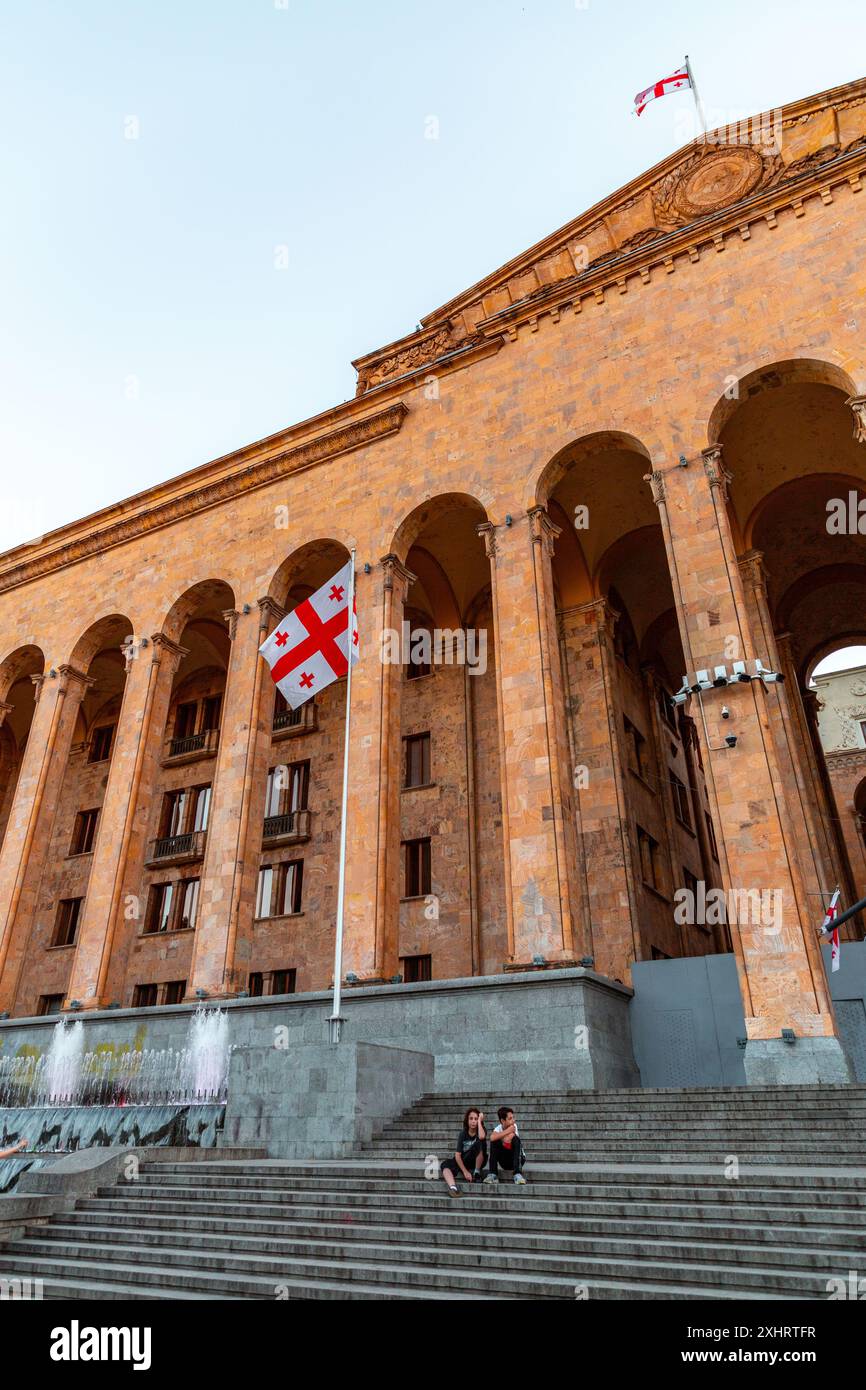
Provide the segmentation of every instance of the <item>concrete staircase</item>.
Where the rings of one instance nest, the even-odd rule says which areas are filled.
[[[105,1188],[0,1248],[0,1276],[43,1277],[45,1298],[126,1299],[568,1299],[826,1299],[828,1280],[866,1275],[866,1087],[581,1092],[510,1097],[529,1153],[526,1188],[474,1186],[456,1200],[427,1172],[449,1154],[467,1104],[480,1102],[493,1125],[496,1105],[475,1095],[426,1096],[353,1159],[313,1162],[257,1159],[143,1163],[138,1181]],[[739,1160],[739,1178],[725,1176],[731,1157]]]

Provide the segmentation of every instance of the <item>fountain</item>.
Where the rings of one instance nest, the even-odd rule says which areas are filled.
[[[40,1057],[25,1056],[0,1059],[0,1149],[26,1138],[28,1153],[0,1161],[0,1192],[11,1190],[22,1173],[34,1163],[33,1152],[57,1153],[99,1145],[215,1145],[225,1108],[230,1054],[227,1011],[199,1005],[190,1021],[184,1048],[125,1050],[118,1054],[100,1049],[85,1052],[85,1029],[82,1020],[61,1019],[55,1026],[48,1052]]]

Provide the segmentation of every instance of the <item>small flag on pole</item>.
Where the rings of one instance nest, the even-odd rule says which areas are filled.
[[[353,599],[352,639],[350,647],[348,613],[352,579],[352,566],[350,561],[318,590],[289,613],[259,648],[270,669],[272,679],[292,709],[297,709],[313,696],[348,672],[350,650],[352,665],[357,662],[359,654],[359,638],[356,606]]]
[[[837,886],[833,894],[821,928],[822,935],[829,936],[831,941],[831,972],[839,971],[840,966],[840,951],[839,930],[836,921],[838,914],[838,906],[840,895],[840,890]]]
[[[693,87],[687,59],[684,64],[669,75],[659,80],[643,91],[639,92],[634,99],[634,114],[640,116],[648,103],[652,100],[682,89]]]

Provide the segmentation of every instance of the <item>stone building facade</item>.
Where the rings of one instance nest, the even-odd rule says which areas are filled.
[[[866,580],[862,532],[827,528],[832,501],[866,492],[866,290],[862,230],[866,141],[866,80],[822,94],[687,147],[428,316],[414,334],[360,359],[354,400],[0,556],[0,1007],[14,1015],[327,987],[332,973],[345,681],[329,687],[296,720],[280,706],[257,648],[282,614],[330,576],[355,548],[362,657],[353,676],[344,967],[347,984],[491,974],[591,961],[596,972],[627,985],[634,960],[734,951],[751,1050],[775,1047],[784,1027],[832,1052],[837,1032],[815,931],[823,895],[837,880],[854,890],[850,843],[840,834],[805,678],[819,654],[845,639],[864,640]],[[774,912],[680,921],[676,895],[715,890],[773,902]],[[436,661],[383,661],[382,636],[404,627],[445,635]],[[459,663],[465,633],[484,646],[484,662]],[[785,683],[757,678],[756,660]]]
[[[857,667],[814,676],[813,682],[819,732],[835,800],[837,815],[853,872],[858,900],[866,898],[866,667]]]

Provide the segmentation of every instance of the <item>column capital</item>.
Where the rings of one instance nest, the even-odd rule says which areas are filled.
[[[83,699],[88,689],[95,684],[95,680],[71,665],[66,664],[59,667],[59,673],[67,690],[72,689],[79,700]]]
[[[665,478],[663,472],[659,470],[655,470],[643,476],[643,480],[649,483],[654,503],[658,506],[663,505],[666,501],[666,487]]]
[[[402,562],[397,555],[391,553],[380,558],[379,563],[383,572],[383,586],[386,591],[402,590],[402,598],[404,602],[409,587],[415,582],[416,576]]]
[[[723,499],[727,502],[730,484],[733,480],[733,475],[726,467],[723,460],[722,445],[714,444],[701,451],[705,471],[711,488],[718,488]]]
[[[753,588],[766,594],[769,575],[765,565],[763,552],[753,549],[738,556],[738,564],[743,580],[749,582]]]
[[[543,546],[549,556],[553,556],[556,538],[561,534],[562,528],[553,522],[545,506],[538,505],[527,510],[527,514],[530,524],[532,544]]]
[[[260,630],[269,631],[277,626],[286,615],[286,608],[276,600],[269,595],[258,598],[257,602],[260,613]]]
[[[488,559],[494,559],[497,553],[496,536],[496,527],[491,521],[486,521],[476,526],[476,532],[481,537],[485,547],[485,552]]]
[[[866,443],[866,396],[857,396],[846,399],[846,403],[850,408],[854,417],[854,440],[860,443]]]
[[[228,627],[230,640],[234,643],[236,637],[237,627],[237,622],[240,615],[239,611],[234,609],[228,609],[223,611],[222,616]]]
[[[6,714],[10,712],[14,709],[14,704],[3,701],[0,701],[0,727],[3,724]]]
[[[161,633],[156,633],[150,638],[153,648],[152,663],[158,665],[164,662],[170,670],[172,675],[176,672],[183,658],[188,654],[188,650]]]

